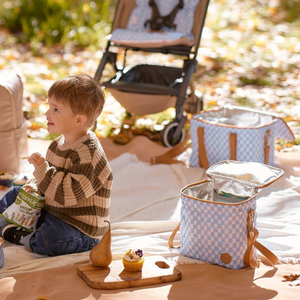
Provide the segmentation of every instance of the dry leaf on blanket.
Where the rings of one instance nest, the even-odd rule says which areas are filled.
[[[41,296],[38,296],[37,300],[53,300],[44,295],[39,295]]]
[[[285,275],[283,276],[285,280],[283,281],[293,281],[297,280],[300,276],[300,274],[292,274],[290,275]]]

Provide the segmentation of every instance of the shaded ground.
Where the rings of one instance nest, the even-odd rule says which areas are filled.
[[[278,7],[278,1],[243,1],[231,0],[227,1],[215,0],[210,4],[198,58],[199,65],[194,76],[197,90],[204,95],[204,109],[223,105],[227,103],[255,108],[276,113],[287,121],[297,138],[293,144],[287,141],[276,141],[277,150],[282,148],[286,151],[300,151],[300,107],[299,103],[300,87],[300,34],[299,30],[300,22],[288,23],[280,22],[277,26],[275,20],[282,17]],[[47,109],[47,90],[55,80],[66,76],[81,73],[87,73],[93,76],[102,55],[102,49],[97,50],[92,47],[84,49],[63,48],[59,46],[50,48],[41,48],[39,55],[33,55],[28,45],[17,44],[15,38],[2,29],[0,33],[0,69],[12,70],[21,75],[24,85],[24,111],[28,124],[28,134],[33,138],[54,138],[46,132],[44,113]],[[161,124],[165,118],[170,118],[174,110],[171,109],[163,113],[139,118],[129,118],[124,121],[125,110],[108,94],[104,114],[99,119],[97,132],[99,136],[109,136],[119,143],[125,143],[129,141],[137,134],[144,134],[154,140],[159,141],[158,131],[162,128]],[[176,63],[176,57],[167,56],[167,59],[157,55],[147,55],[147,61],[165,64]],[[141,59],[141,55],[132,56],[130,63],[135,63]],[[104,39],[104,35],[98,38]]]

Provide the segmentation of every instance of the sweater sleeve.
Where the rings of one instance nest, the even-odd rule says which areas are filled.
[[[77,152],[74,152],[67,160],[72,161],[69,167],[65,167],[61,164],[54,165],[47,161],[42,164],[35,170],[34,175],[36,179],[39,190],[45,195],[46,202],[48,205],[63,206],[72,206],[85,199],[90,197],[96,193],[101,189],[104,189],[103,193],[105,193],[105,182],[112,179],[111,169],[105,156],[98,148],[91,156],[91,159],[81,159]]]

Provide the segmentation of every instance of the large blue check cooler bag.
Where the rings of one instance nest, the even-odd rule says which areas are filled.
[[[272,114],[251,109],[238,107],[228,105],[221,108],[206,111],[194,116],[191,120],[191,129],[192,151],[190,158],[190,165],[194,167],[202,167],[206,169],[216,163],[223,160],[232,160],[263,163],[274,166],[274,143],[275,137],[291,141],[294,140],[294,135],[284,120]]]
[[[256,202],[259,189],[266,187],[284,175],[282,170],[268,165],[254,162],[242,162],[227,160],[213,165],[206,171],[209,179],[187,185],[181,191],[181,209],[180,222],[174,230],[169,239],[169,247],[174,248],[179,248],[179,254],[232,269],[240,269],[248,266],[252,268],[260,267],[257,257],[257,248],[274,266],[278,260],[272,252],[258,242],[258,231],[256,227]],[[173,240],[180,227],[180,245],[174,246]]]

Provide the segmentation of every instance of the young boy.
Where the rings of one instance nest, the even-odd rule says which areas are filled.
[[[33,153],[28,160],[34,167],[34,183],[27,182],[23,187],[26,192],[39,191],[45,198],[45,206],[38,221],[36,231],[30,234],[11,224],[3,227],[3,217],[1,222],[2,226],[2,236],[9,241],[18,244],[23,244],[28,250],[50,256],[82,252],[92,249],[99,241],[107,229],[107,223],[103,220],[108,220],[112,185],[113,179],[112,172],[104,152],[97,137],[89,129],[93,124],[102,111],[104,103],[104,94],[99,84],[91,77],[87,75],[78,75],[59,80],[52,85],[48,93],[49,109],[46,113],[48,130],[51,133],[58,133],[63,134],[52,141],[47,151],[45,160],[39,153]],[[20,189],[15,187],[4,196],[0,202],[0,214],[13,203]]]

